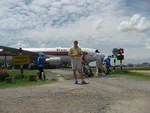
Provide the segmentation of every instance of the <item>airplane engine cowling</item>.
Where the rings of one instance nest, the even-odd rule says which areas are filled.
[[[51,57],[46,59],[45,58],[45,62],[47,66],[54,67],[61,67],[62,63],[62,61],[61,57]]]

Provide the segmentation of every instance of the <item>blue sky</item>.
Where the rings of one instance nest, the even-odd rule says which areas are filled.
[[[82,47],[86,47],[98,49],[102,52],[108,54],[112,54],[112,48],[124,48],[126,61],[133,59],[143,59],[150,58],[150,10],[149,3],[150,5],[150,0],[87,0],[1,0],[0,3],[1,10],[0,11],[0,45],[15,47],[19,48],[20,46],[28,48],[35,47],[71,47],[73,40],[79,40],[79,45]]]

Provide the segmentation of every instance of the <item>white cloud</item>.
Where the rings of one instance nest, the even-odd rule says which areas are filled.
[[[46,13],[47,10],[46,9],[36,5],[30,5],[29,8],[30,11],[40,14]]]
[[[112,2],[109,0],[12,0],[1,0],[0,5],[1,9],[0,14],[0,33],[1,45],[11,46],[15,47],[19,46],[28,47],[51,47],[62,46],[68,47],[72,46],[72,40],[76,39],[79,40],[79,44],[83,47],[98,48],[102,51],[107,53],[109,52],[111,53],[112,48],[117,47],[127,47],[127,49],[131,48],[135,48],[137,49],[141,47],[145,47],[145,43],[146,43],[149,36],[145,34],[145,31],[150,34],[149,27],[150,21],[147,19],[150,17],[149,12],[145,10],[139,14],[137,10],[131,11],[129,7],[130,3],[126,7],[126,0],[116,0]],[[119,25],[121,31],[126,31],[133,30],[137,32],[122,32],[118,31],[118,26],[120,23],[120,27]],[[129,15],[135,15],[127,22]],[[144,55],[136,53],[135,56],[142,56]],[[128,57],[132,52],[128,51],[129,52]],[[143,11],[144,7],[143,5],[142,9]],[[140,15],[146,15],[144,16]]]
[[[129,23],[130,25],[134,25],[138,24],[138,20],[139,21],[141,17],[140,14],[137,14],[133,15],[134,16],[130,19]]]
[[[61,3],[65,4],[69,4],[71,0],[61,0]]]
[[[62,3],[60,2],[52,2],[51,5],[52,7],[61,8],[62,7]]]
[[[81,9],[76,6],[72,5],[68,5],[70,6],[65,6],[64,9],[69,13],[73,13],[77,12],[77,13],[81,12]]]
[[[150,50],[150,45],[147,45],[146,48]]]
[[[145,48],[148,50],[150,50],[150,39],[148,39],[145,44]]]
[[[53,0],[24,0],[25,2],[28,1],[35,5],[42,6],[50,4],[52,1]]]
[[[122,21],[119,26],[119,30],[124,31],[136,30],[137,31],[145,31],[150,29],[150,21],[147,20],[146,17],[141,17],[141,15],[140,14],[137,14],[133,15],[133,17],[128,21]]]
[[[54,7],[50,7],[48,13],[51,15],[58,15],[59,13],[59,9]]]
[[[98,19],[100,20],[97,20],[94,24],[93,30],[99,30],[102,26],[102,19]]]
[[[19,41],[21,42],[17,42],[17,43],[9,46],[16,48],[21,48],[19,47],[25,48],[29,47],[29,45],[24,43],[23,41]]]
[[[149,21],[144,17],[143,16],[140,20],[138,26],[137,24],[137,29],[140,31],[144,31],[150,29],[150,21]]]

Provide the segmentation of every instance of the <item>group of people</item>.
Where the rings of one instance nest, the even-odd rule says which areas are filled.
[[[111,59],[110,61],[110,56],[106,56],[98,51],[97,49],[95,52],[95,55],[93,56],[96,60],[96,70],[97,68],[96,72],[98,76],[102,76],[102,73],[104,70],[105,74],[109,74],[111,64],[110,63]]]
[[[82,83],[83,84],[87,84],[84,79],[83,75],[83,71],[85,70],[82,70],[84,65],[85,65],[86,62],[85,55],[89,54],[87,52],[83,51],[82,50],[78,45],[78,41],[76,40],[73,42],[74,46],[69,49],[68,54],[71,58],[71,62],[73,73],[74,78],[75,80],[75,84],[78,84],[78,81],[76,71],[78,71],[82,80],[81,84]],[[100,76],[102,75],[103,65],[104,62],[106,66],[106,70],[107,68],[109,71],[110,64],[110,58],[107,56],[106,56],[98,51],[97,49],[95,52],[95,55],[93,57],[96,59],[96,63],[97,75]],[[43,58],[44,54],[43,53],[39,53],[38,62],[39,75],[39,79],[43,79],[43,77],[44,69],[43,71],[44,66],[44,62]]]

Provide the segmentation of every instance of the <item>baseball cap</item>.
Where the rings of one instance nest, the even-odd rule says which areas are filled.
[[[42,52],[40,52],[39,55],[42,56],[45,54]]]
[[[95,50],[95,53],[101,53],[97,50]]]
[[[79,43],[78,42],[77,40],[74,40],[74,44],[75,42]]]

